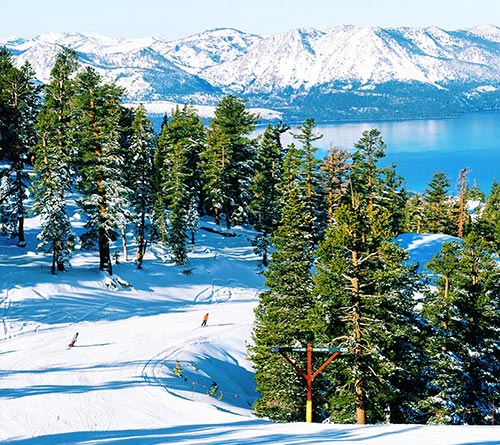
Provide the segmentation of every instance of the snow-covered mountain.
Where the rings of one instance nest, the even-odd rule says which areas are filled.
[[[114,39],[94,34],[70,34],[52,33],[41,35],[29,40],[20,38],[0,42],[10,50],[19,63],[29,60],[42,83],[47,81],[56,55],[62,45],[75,49],[83,65],[93,66],[109,81],[114,81],[127,89],[129,100],[146,102],[165,101],[203,105],[215,105],[224,95],[234,94],[247,99],[250,107],[266,107],[282,112],[285,120],[298,120],[311,116],[318,120],[396,118],[446,116],[477,109],[500,108],[500,28],[492,24],[462,30],[448,31],[436,27],[422,28],[388,28],[345,26],[322,30],[303,28],[276,35],[259,36],[232,29],[215,29],[174,41],[151,37],[140,39]]]

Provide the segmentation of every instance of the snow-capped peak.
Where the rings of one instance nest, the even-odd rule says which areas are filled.
[[[136,39],[117,39],[89,33],[49,33],[30,39],[9,40],[6,44],[20,64],[30,60],[41,82],[46,82],[57,53],[62,45],[75,49],[85,64],[93,66],[108,80],[118,80],[129,92],[131,99],[145,101],[158,100],[213,105],[225,94],[236,94],[250,100],[250,105],[293,110],[300,106],[303,113],[308,105],[324,115],[352,116],[362,110],[377,118],[387,118],[387,112],[396,113],[398,117],[414,115],[416,108],[427,116],[460,112],[467,108],[498,108],[500,85],[500,28],[494,25],[484,25],[462,30],[449,31],[435,26],[424,28],[387,28],[346,25],[322,30],[307,28],[293,29],[281,34],[259,36],[228,28],[213,29],[172,41],[156,37]],[[447,104],[447,110],[440,103]]]

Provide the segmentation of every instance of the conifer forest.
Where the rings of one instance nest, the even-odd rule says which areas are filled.
[[[500,403],[500,185],[495,180],[488,194],[468,184],[466,165],[460,174],[459,194],[450,194],[451,180],[442,172],[435,173],[425,190],[410,195],[394,166],[380,167],[386,146],[378,129],[365,131],[351,150],[332,148],[324,159],[317,159],[315,144],[320,137],[313,119],[306,119],[293,134],[293,143],[283,147],[280,137],[291,128],[283,122],[268,125],[259,137],[251,137],[259,121],[240,98],[230,95],[220,101],[208,125],[188,103],[165,116],[158,135],[142,105],[134,109],[123,106],[125,90],[104,81],[93,68],[81,68],[74,50],[62,49],[57,57],[48,83],[39,86],[29,63],[16,68],[6,47],[0,48],[0,234],[16,239],[20,249],[26,245],[23,220],[28,213],[41,219],[37,248],[51,257],[51,274],[63,273],[69,266],[73,249],[87,249],[99,257],[99,269],[112,275],[115,255],[111,246],[120,244],[126,257],[127,234],[133,233],[136,247],[135,262],[142,269],[144,253],[153,242],[167,246],[176,264],[187,266],[201,217],[212,217],[227,236],[234,225],[248,224],[256,230],[252,242],[261,259],[267,287],[260,295],[248,354],[254,365],[256,386],[261,395],[252,408],[257,415],[279,422],[302,421],[306,387],[301,376],[271,348],[277,346],[304,347],[308,344],[348,348],[313,381],[315,420],[342,423],[372,423],[491,424],[492,403]],[[410,264],[407,252],[393,240],[401,233],[439,233],[454,236],[427,265]],[[67,214],[70,199],[79,205],[84,225],[77,235]],[[315,355],[314,370],[325,360]]]

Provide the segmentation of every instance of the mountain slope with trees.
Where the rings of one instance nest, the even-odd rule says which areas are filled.
[[[62,274],[71,263],[71,249],[87,250],[99,258],[99,270],[106,275],[106,286],[126,286],[113,276],[113,264],[127,259],[127,239],[137,246],[136,267],[141,270],[146,249],[160,249],[188,278],[191,273],[189,254],[195,247],[201,218],[215,221],[207,230],[229,238],[233,227],[254,226],[253,237],[248,239],[260,256],[266,289],[260,293],[249,354],[255,365],[255,380],[261,396],[254,404],[255,413],[280,422],[301,419],[304,388],[300,377],[270,353],[273,346],[304,347],[310,343],[346,348],[349,352],[315,381],[313,419],[365,424],[388,420],[399,423],[490,423],[489,402],[499,397],[499,302],[498,183],[487,197],[467,185],[465,170],[459,197],[449,195],[446,175],[437,172],[423,195],[409,196],[395,166],[379,167],[387,148],[378,129],[364,131],[351,154],[334,148],[324,160],[317,159],[314,141],[319,140],[314,119],[306,119],[294,135],[295,142],[284,148],[279,139],[287,124],[269,126],[262,136],[250,138],[259,117],[246,109],[246,100],[230,95],[221,100],[210,123],[205,126],[193,107],[186,105],[165,118],[157,138],[142,106],[131,110],[123,106],[125,91],[114,83],[108,83],[92,68],[78,66],[72,50],[61,50],[42,97],[33,83],[29,64],[17,69],[4,47],[0,67],[0,144],[3,166],[0,194],[2,234],[18,240],[18,249],[27,248],[21,227],[25,207],[43,219],[38,239],[40,249],[52,256],[51,275]],[[458,242],[446,245],[426,266],[435,276],[426,276],[395,241],[400,234],[416,230],[413,215],[418,215],[420,229],[455,236]],[[81,217],[78,238],[73,232],[66,208],[74,193]],[[475,214],[464,215],[467,200],[479,200]],[[122,241],[123,259],[115,248]],[[21,102],[12,90],[23,92]]]

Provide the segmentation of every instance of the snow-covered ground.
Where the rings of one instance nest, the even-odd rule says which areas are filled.
[[[250,244],[251,230],[240,227],[231,231],[238,236],[225,236],[204,230],[199,231],[189,265],[183,268],[172,265],[166,252],[158,248],[149,250],[142,270],[137,270],[133,262],[122,259],[114,268],[113,280],[98,271],[98,256],[94,253],[77,251],[72,261],[72,270],[53,276],[49,272],[51,258],[35,251],[38,221],[27,220],[27,248],[17,248],[15,241],[0,236],[0,444],[181,444],[338,444],[397,445],[486,445],[500,444],[500,429],[496,426],[463,426],[375,425],[367,426],[299,423],[275,424],[253,416],[250,407],[256,397],[251,363],[246,360],[246,345],[249,341],[258,292],[264,287],[264,279]],[[417,261],[419,251],[426,255],[439,246],[439,237],[407,236],[402,240]],[[203,315],[209,312],[208,327],[200,327]],[[67,346],[78,331],[78,337],[73,348]],[[215,228],[211,221],[203,221],[201,226]],[[214,396],[209,394],[215,381],[217,386]],[[75,226],[80,223],[75,213]]]

